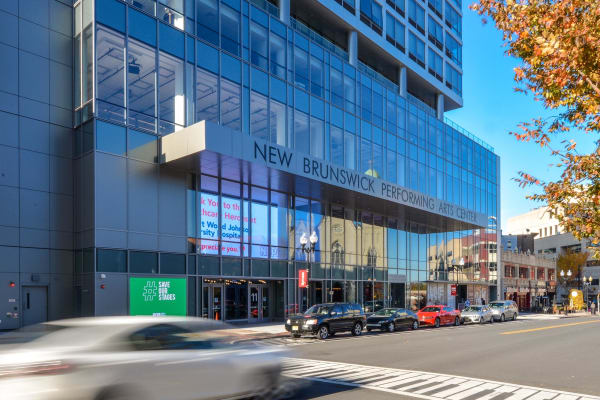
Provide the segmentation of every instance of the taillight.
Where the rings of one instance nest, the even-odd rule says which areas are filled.
[[[9,378],[30,375],[50,375],[66,373],[72,370],[73,366],[61,361],[48,361],[44,362],[21,364],[12,366],[0,367],[0,378]]]

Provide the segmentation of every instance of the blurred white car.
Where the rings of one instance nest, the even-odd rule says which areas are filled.
[[[73,399],[112,400],[132,399],[173,400],[256,396],[260,398],[272,398],[280,384],[280,376],[283,353],[279,348],[248,344],[236,344],[227,332],[227,324],[196,318],[170,317],[102,317],[54,321],[32,326],[0,336],[0,397],[5,400],[20,399],[68,400]]]

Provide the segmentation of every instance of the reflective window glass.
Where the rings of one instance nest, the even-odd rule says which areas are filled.
[[[317,118],[311,117],[310,122],[310,154],[315,157],[320,158],[324,158],[323,150],[324,146],[324,122]]]
[[[160,51],[159,58],[159,87],[158,91],[159,99],[159,115],[161,119],[183,126],[185,123],[185,105],[183,61]]]
[[[251,62],[256,65],[268,71],[267,59],[268,61],[268,32],[266,28],[256,23],[252,22],[251,21],[250,28]]]
[[[140,40],[153,46],[156,46],[156,23],[154,19],[146,15],[131,8],[130,7],[128,12],[129,24],[129,36]]]
[[[151,162],[157,162],[157,137],[153,135],[129,129],[128,131],[127,152],[128,157],[134,158],[139,160]]]
[[[96,123],[96,148],[99,150],[120,155],[125,155],[125,128],[123,127],[111,124],[98,120]]]
[[[285,51],[286,47],[286,43],[285,39],[272,32],[271,32],[269,36],[270,46],[270,71],[271,73],[285,79],[285,73],[286,63],[285,65],[286,56]]]
[[[124,84],[125,80],[124,65],[124,51],[125,45],[123,36],[115,32],[102,27],[98,26],[96,37],[97,89],[97,98],[120,107],[124,107]]]
[[[138,113],[153,117],[155,116],[155,86],[156,78],[155,55],[155,50],[152,48],[134,40],[130,39],[128,51],[128,75],[128,91],[129,109]]]
[[[219,123],[218,96],[218,81],[217,76],[209,72],[199,68],[196,68],[196,122],[204,120],[210,121],[215,123]]]
[[[268,121],[267,98],[253,91],[251,92],[250,107],[250,127],[252,136],[265,140],[269,140],[268,127]]]
[[[159,24],[160,44],[160,49],[169,53],[182,59],[184,58],[185,50],[185,36],[182,32],[175,29],[167,25],[163,24]]]
[[[185,274],[185,254],[178,254],[160,253],[160,274]]]
[[[222,78],[221,83],[221,96],[220,100],[221,108],[221,124],[236,130],[241,130],[241,89],[239,85]]]
[[[196,0],[197,36],[216,45],[219,45],[219,25],[218,0]]]
[[[294,148],[298,151],[308,154],[309,152],[309,142],[310,138],[309,131],[309,119],[308,115],[302,112],[296,110],[294,114]]]
[[[131,251],[129,255],[129,273],[158,273],[158,258],[156,253],[148,252]]]
[[[97,259],[96,266],[97,272],[112,272],[123,273],[127,272],[126,257],[126,251],[122,250],[97,249]]]
[[[241,24],[239,11],[237,11],[225,5],[221,5],[220,13],[221,15],[221,45],[222,49],[238,56],[240,52],[240,36]]]
[[[285,105],[273,100],[270,100],[269,117],[270,121],[269,125],[270,131],[270,136],[271,142],[275,143],[282,146],[286,146],[286,109]]]
[[[125,5],[115,0],[96,0],[96,8],[95,12],[96,21],[125,33]]]
[[[344,147],[343,130],[339,128],[332,126],[331,129],[331,159],[332,163],[340,166],[344,166]]]

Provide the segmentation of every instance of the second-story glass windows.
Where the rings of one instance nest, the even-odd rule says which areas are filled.
[[[323,53],[322,49],[316,47],[311,46],[310,67],[310,74],[311,82],[310,91],[315,95],[320,97],[324,97],[323,89],[324,83],[324,67],[322,57],[323,59]]]
[[[296,41],[296,45],[294,48],[294,62],[295,80],[295,84],[307,90],[309,89],[309,63],[308,46],[308,42],[298,34],[295,35]]]
[[[402,16],[404,17],[405,15],[405,0],[386,0],[387,4],[391,7]]]
[[[182,30],[184,29],[184,4],[183,0],[158,0],[157,9],[157,17],[161,20]]]
[[[355,13],[355,0],[336,0],[336,2],[343,6],[345,8],[353,14]]]
[[[428,21],[428,37],[430,41],[437,47],[441,50],[443,50],[443,43],[444,31],[442,25],[438,24],[430,15]]]
[[[442,1],[444,0],[428,0],[428,7],[441,19],[443,19],[442,12]]]
[[[415,0],[408,0],[408,17],[409,23],[419,30],[423,34],[425,34],[425,14],[424,9],[415,2]]]
[[[256,65],[268,71],[268,32],[267,28],[253,21],[250,24],[250,32],[251,60],[252,64]]]
[[[451,89],[458,94],[462,96],[462,76],[457,70],[452,67],[446,62],[446,86]]]
[[[332,63],[332,67],[330,70],[330,77],[331,97],[331,101],[334,105],[343,109],[344,101],[343,72],[339,69]],[[340,63],[339,63],[341,68],[341,61]]]
[[[459,65],[462,65],[462,47],[450,34],[446,33],[446,55]]]
[[[225,50],[237,56],[240,56],[240,35],[241,27],[240,12],[224,4],[221,4],[220,10],[221,20],[221,47]]]
[[[124,123],[125,98],[124,93],[125,78],[124,69],[124,57],[125,41],[123,36],[113,31],[98,25],[96,32],[96,47],[97,91],[96,97],[104,103],[97,107],[102,110],[103,117],[109,119]]]
[[[159,55],[159,72],[158,76],[159,112],[160,119],[170,123],[173,123],[182,127],[185,123],[185,104],[184,81],[184,61],[167,54],[161,51]]]
[[[386,39],[396,47],[403,52],[405,51],[405,26],[393,17],[390,13],[386,13],[386,19],[387,17],[386,26]]]
[[[360,18],[363,22],[369,26],[376,32],[380,35],[382,33],[383,25],[382,6],[374,0],[361,0],[360,5],[361,9],[360,14]]]
[[[452,7],[448,1],[446,1],[445,18],[446,25],[449,27],[460,37],[462,36],[462,18],[458,12]]]
[[[219,112],[218,89],[218,80],[217,75],[203,69],[197,67],[196,72],[196,113],[195,120],[196,122],[204,120],[216,123],[219,123]]]
[[[286,53],[286,49],[285,28],[283,31],[274,29],[273,20],[270,21],[272,22],[271,31],[269,36],[270,68],[270,72],[273,74],[278,76],[283,79],[285,78]]]
[[[428,62],[429,66],[428,71],[433,75],[441,82],[443,82],[443,61],[441,56],[436,53],[433,49],[429,48],[428,51]]]
[[[137,128],[142,128],[154,131],[155,129],[156,106],[155,101],[156,68],[155,64],[156,56],[156,49],[129,38],[127,58],[128,106],[129,110],[128,117],[129,124]]]
[[[219,23],[218,0],[196,0],[197,35],[207,41],[217,45],[219,44]]]
[[[414,61],[418,63],[421,67],[425,68],[425,47],[424,42],[419,39],[411,32],[409,32],[409,57]]]

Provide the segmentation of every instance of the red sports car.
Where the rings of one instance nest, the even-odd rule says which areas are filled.
[[[451,325],[453,324],[457,326],[461,324],[461,318],[460,311],[444,305],[431,305],[423,308],[417,312],[418,318],[420,325],[425,325],[437,327],[441,325]]]

